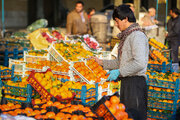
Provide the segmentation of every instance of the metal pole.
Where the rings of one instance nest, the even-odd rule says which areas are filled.
[[[166,0],[166,9],[165,22],[165,29],[167,32],[167,20],[168,8],[168,0]]]
[[[5,22],[4,17],[4,0],[2,0],[2,37],[4,37],[5,29],[5,23],[4,20]]]
[[[158,0],[156,0],[156,20],[158,17]]]

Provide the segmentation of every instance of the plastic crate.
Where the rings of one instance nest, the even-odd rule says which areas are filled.
[[[174,82],[162,80],[157,79],[153,79],[149,78],[149,77],[148,75],[148,80],[146,81],[148,86],[157,87],[171,89],[177,89],[177,87],[179,80],[177,80]]]
[[[148,118],[158,119],[163,120],[175,120],[174,114],[168,113],[159,112],[155,111],[157,112],[150,110],[148,110],[147,115]]]
[[[106,105],[105,104],[106,101],[110,99],[110,97],[108,96],[104,96],[100,99],[102,100],[100,100],[93,106],[91,108],[94,113],[96,113],[97,116],[102,119],[106,119],[105,118],[109,120],[117,120],[114,116],[110,111]],[[114,95],[120,96],[116,93]]]
[[[29,83],[30,85],[31,83],[31,85],[39,94],[43,96],[43,98],[48,99],[46,100],[50,100],[53,96],[54,98],[54,96],[47,91],[36,79],[34,75],[35,75],[35,71],[33,70],[29,76],[27,80]],[[73,94],[72,98],[70,98],[62,99],[61,96],[57,96],[59,95],[55,96],[55,99],[56,97],[58,101],[66,101],[64,102],[69,101],[70,101],[74,98],[75,94]],[[46,73],[48,71],[52,71],[49,69],[48,68],[46,72],[40,72],[42,73]]]
[[[35,62],[35,63],[39,61],[42,61],[49,60],[50,56],[49,58],[49,53],[47,53],[47,55],[40,56],[36,56],[30,55],[29,56],[28,51],[24,51],[24,62],[31,62],[31,63]]]
[[[83,105],[92,105],[96,103],[98,99],[98,85],[96,82],[95,87],[96,88],[93,88],[87,89],[85,85],[84,86],[83,85],[81,89],[71,89],[71,91],[76,93],[75,98],[76,99],[81,101]],[[87,102],[88,99],[92,99],[90,98],[95,98],[95,100],[89,101]]]
[[[7,79],[13,79],[14,77],[14,66],[15,68],[14,64],[11,69],[5,69],[1,70],[0,68],[0,77],[2,80]]]
[[[51,56],[52,57],[54,58],[54,60],[60,63],[63,61],[68,62],[68,61],[64,59],[54,47],[54,44],[50,44],[52,45],[48,48],[48,51]],[[52,58],[51,58],[51,59],[52,59]]]
[[[173,72],[172,66],[172,62],[171,62],[168,64],[167,65],[164,61],[162,64],[148,64],[148,69],[152,71],[156,71],[165,73],[169,71],[172,72]]]
[[[31,99],[32,95],[32,88],[30,84],[27,84],[27,87],[19,87],[8,85],[7,86],[6,82],[3,82],[4,90],[5,94],[9,94],[22,97],[30,97]]]

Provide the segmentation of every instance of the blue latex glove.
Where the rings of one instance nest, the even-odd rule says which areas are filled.
[[[106,79],[109,81],[116,80],[120,74],[120,73],[119,69],[115,69],[117,70],[112,70],[107,73],[107,75],[110,74],[108,78]]]

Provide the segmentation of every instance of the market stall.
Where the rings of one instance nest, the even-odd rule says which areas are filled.
[[[132,120],[125,107],[119,100],[120,81],[107,81],[108,76],[106,75],[107,71],[102,68],[95,60],[91,59],[91,56],[97,56],[98,58],[111,59],[111,52],[102,50],[99,46],[99,44],[94,37],[90,35],[76,36],[66,36],[56,29],[41,28],[26,34],[28,37],[23,37],[24,34],[20,34],[19,39],[28,41],[33,44],[28,47],[18,43],[12,42],[6,42],[1,44],[5,46],[10,46],[17,45],[22,47],[23,49],[22,53],[18,52],[14,52],[14,57],[10,57],[6,55],[9,62],[9,67],[2,66],[0,67],[1,103],[0,107],[1,113],[1,118],[8,117],[14,119],[36,119],[40,120],[44,119],[51,120],[58,120],[62,119],[66,120],[80,120],[84,119],[91,120],[97,119],[118,120]],[[149,39],[150,53],[147,75],[148,77],[147,81],[148,89],[148,118],[162,119],[175,118],[179,105],[179,73],[173,73],[169,50],[162,43],[158,42],[154,39]],[[41,45],[37,41],[41,41]]]

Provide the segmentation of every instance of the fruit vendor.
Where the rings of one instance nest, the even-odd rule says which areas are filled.
[[[168,21],[167,28],[168,33],[166,38],[168,42],[168,45],[171,50],[171,56],[173,64],[172,63],[174,71],[177,72],[178,72],[179,68],[178,52],[178,51],[180,44],[180,14],[179,9],[175,8],[174,8],[170,10],[171,19]]]
[[[68,14],[67,19],[67,24],[66,26],[67,34],[71,35],[72,34],[80,35],[85,34],[87,34],[89,29],[88,18],[88,17],[87,13],[83,10],[84,4],[82,1],[78,1],[77,3],[76,1],[76,5],[75,10],[72,11]]]
[[[120,101],[126,106],[127,110],[134,120],[146,120],[147,118],[147,94],[146,75],[145,75],[147,67],[149,50],[148,39],[144,33],[142,31],[140,27],[136,22],[136,20],[134,14],[130,8],[126,5],[120,5],[114,10],[113,15],[113,19],[115,20],[116,24],[120,31],[123,31],[117,35],[120,40],[120,42],[118,48],[118,55],[117,59],[113,60],[104,60],[94,57],[95,60],[106,69],[112,70],[111,71],[107,73],[109,74],[108,80],[121,80]]]

